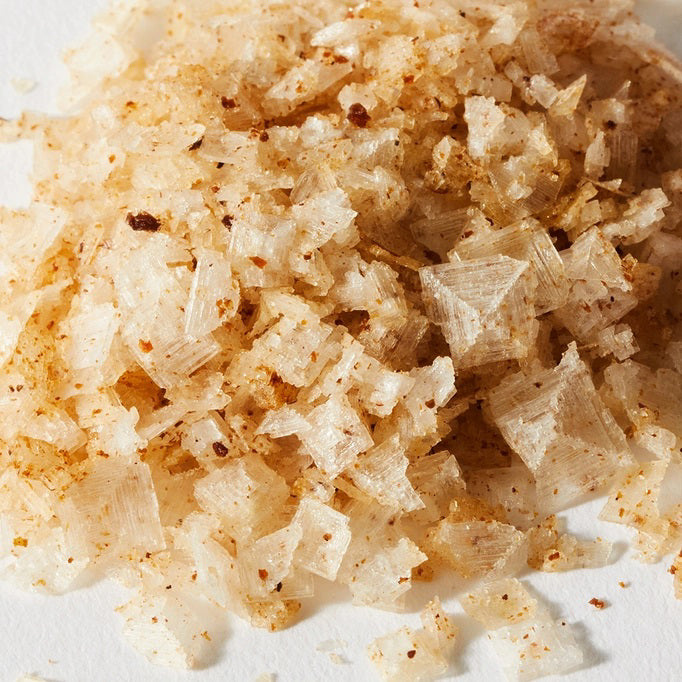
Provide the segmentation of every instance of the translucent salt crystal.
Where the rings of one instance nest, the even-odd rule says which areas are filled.
[[[553,101],[550,110],[550,115],[554,116],[567,117],[571,116],[578,106],[587,82],[587,75],[582,75],[558,93],[556,97]]]
[[[74,487],[73,500],[89,539],[96,549],[95,555],[125,554],[133,550],[152,552],[166,548],[159,516],[158,503],[149,467],[146,463],[130,461],[125,458],[97,457],[87,470],[87,475]]]
[[[351,539],[348,517],[326,505],[310,497],[302,498],[291,524],[301,526],[302,533],[294,559],[297,565],[328,580],[334,581]]]
[[[303,434],[311,428],[309,424],[303,416],[293,408],[285,406],[276,410],[272,410],[267,413],[258,428],[257,433],[267,434],[274,438],[279,438],[297,434]]]
[[[603,174],[605,169],[610,163],[610,151],[606,143],[606,138],[604,132],[600,130],[596,134],[586,150],[584,166],[586,175],[594,180],[598,180]]]
[[[299,226],[304,232],[304,237],[301,248],[306,251],[321,247],[331,239],[340,246],[351,246],[357,239],[357,235],[353,225],[354,218],[358,213],[351,208],[348,197],[344,191],[337,188],[316,195],[293,207],[293,214]]]
[[[416,682],[423,680],[431,680],[440,676],[448,669],[458,631],[444,611],[438,597],[431,601],[420,614],[423,627],[416,631],[405,627],[393,633],[376,639],[368,648],[368,654],[383,680],[399,682],[405,681]]]
[[[558,97],[559,92],[552,80],[542,74],[534,74],[530,80],[529,91],[533,98],[541,104],[545,109],[549,109]]]
[[[502,131],[505,120],[505,114],[496,104],[494,98],[475,96],[466,98],[464,118],[468,126],[468,150],[473,159],[480,159],[493,149]]]
[[[423,503],[424,507],[413,512],[414,518],[431,522],[435,522],[447,515],[450,501],[459,493],[464,491],[465,484],[456,458],[447,451],[440,451],[422,456],[410,464],[407,471],[408,477],[415,491]]]
[[[530,263],[537,281],[537,289],[535,295],[536,314],[541,314],[557,308],[565,303],[568,293],[568,283],[565,276],[563,263],[546,230],[536,220],[528,219],[520,223],[498,230],[479,230],[456,246],[455,250],[462,258],[471,259],[501,255]]]
[[[439,522],[429,534],[429,543],[439,558],[464,577],[473,576],[491,578],[514,574],[525,562],[527,548],[524,534],[512,526],[494,521],[455,522],[447,518]]]
[[[460,602],[466,613],[483,625],[488,630],[492,630],[512,624],[534,619],[540,610],[537,600],[531,596],[522,583],[514,578],[506,578],[484,585],[460,598]]]
[[[613,246],[604,237],[598,229],[592,228],[580,236],[567,251],[562,252],[566,274],[571,285],[568,303],[554,313],[556,317],[579,340],[589,342],[597,332],[618,321],[637,305],[637,299],[632,292],[632,286],[626,277],[618,254]]]
[[[154,663],[175,668],[193,668],[206,642],[201,632],[206,632],[197,615],[174,596],[168,594],[154,595],[138,595],[118,609],[124,619],[123,634],[132,646]]]
[[[598,344],[597,348],[599,355],[603,357],[612,354],[617,360],[621,361],[625,360],[639,351],[639,347],[637,343],[631,328],[627,324],[611,325],[597,333],[596,339]]]
[[[645,190],[639,195],[628,201],[627,207],[618,221],[606,224],[602,229],[604,235],[607,239],[618,240],[626,244],[634,244],[643,241],[660,228],[665,217],[664,209],[670,206],[670,201],[661,188]]]
[[[102,303],[69,318],[66,324],[61,326],[60,332],[65,338],[61,348],[61,354],[67,364],[74,369],[83,369],[100,365],[106,360],[115,334],[118,328],[118,313],[110,303]]]
[[[469,209],[456,209],[428,218],[424,218],[411,224],[410,229],[415,239],[437,253],[443,258],[455,245],[470,219]]]
[[[510,446],[519,454],[536,478],[538,504],[542,510],[550,511],[559,509],[586,492],[596,489],[611,479],[619,466],[630,461],[624,436],[611,414],[599,398],[587,368],[572,344],[557,367],[526,374],[522,372],[508,377],[489,394],[489,403],[492,417]]]
[[[633,426],[638,430],[651,424],[664,428],[682,437],[682,403],[682,375],[673,370],[663,368],[655,370],[632,360],[626,360],[621,363],[614,363],[605,369],[604,376],[614,398],[621,406]]]
[[[79,448],[87,441],[86,435],[68,413],[58,408],[54,408],[48,411],[42,411],[31,418],[23,428],[23,435],[52,444],[64,451],[70,452]]]
[[[302,441],[303,451],[311,456],[316,464],[332,478],[351,465],[360,453],[369,449],[373,444],[372,437],[345,395],[333,397],[311,411],[306,419],[310,428],[299,435]]]
[[[400,443],[400,439],[397,435],[371,449],[355,461],[348,471],[349,476],[358,488],[382,504],[409,512],[424,508],[424,503],[415,491],[405,473],[408,465],[408,460]]]
[[[390,610],[399,610],[403,607],[404,596],[411,587],[412,569],[425,561],[427,557],[410,539],[401,536],[395,526],[395,513],[392,509],[357,499],[345,510],[351,520],[351,541],[338,574],[339,581],[348,585],[353,596],[353,603],[369,605]],[[364,513],[358,517],[359,509]]]
[[[380,361],[402,369],[413,366],[415,353],[419,344],[428,332],[429,322],[425,316],[413,310],[409,310],[406,315],[398,315],[391,317],[376,317],[370,319],[367,327],[358,335],[358,339],[365,348],[366,352]]]
[[[276,514],[278,507],[282,506],[288,497],[288,488],[284,480],[257,457],[251,456],[228,462],[225,466],[212,472],[197,482],[195,486],[195,497],[202,508],[217,515],[222,519],[233,536],[240,539],[268,530],[270,524],[276,521]]]
[[[551,75],[560,69],[555,56],[549,49],[546,43],[533,25],[524,27],[519,37],[519,41],[529,70],[533,73],[540,73]]]
[[[295,551],[302,537],[302,527],[298,524],[291,524],[283,528],[239,548],[238,557],[238,563],[243,586],[250,600],[266,600],[270,598],[277,599],[282,590],[281,584],[286,580],[292,570]]]
[[[195,255],[197,262],[189,294],[189,298],[185,311],[185,333],[196,338],[201,337],[211,332],[236,314],[239,300],[239,294],[233,283],[229,261],[223,257],[218,252],[207,250],[199,250]]]
[[[131,456],[146,443],[135,431],[139,416],[136,408],[126,409],[112,392],[79,396],[75,401],[79,424],[82,428],[87,429],[89,441],[88,448],[93,453],[106,454],[120,456],[126,455]]]
[[[492,505],[500,505],[504,508],[508,521],[521,530],[525,528],[537,517],[535,486],[535,481],[531,472],[524,465],[514,465],[507,467],[474,470],[467,476],[467,490],[470,494],[486,501]]]
[[[639,542],[643,551],[640,558],[649,561],[655,561],[659,559],[670,529],[670,521],[660,514],[658,503],[661,487],[668,465],[666,461],[654,460],[643,464],[636,464],[623,470],[615,481],[610,495],[599,517],[603,520],[630,526],[637,530],[640,536]]]
[[[563,621],[554,621],[546,616],[544,618],[503,627],[488,633],[488,637],[504,672],[511,682],[532,680],[545,675],[566,672],[579,666],[583,660],[583,653],[579,648],[569,626]]]
[[[450,347],[454,363],[460,368],[513,358],[521,358],[526,355],[537,331],[533,302],[535,286],[535,279],[529,263],[502,256],[482,258],[455,263],[425,267],[420,270],[423,297],[431,320],[439,324]]]
[[[529,545],[528,565],[536,569],[548,572],[554,572],[585,568],[596,568],[606,566],[611,554],[612,544],[600,538],[590,541],[580,540],[572,535],[560,532],[556,518],[552,515],[539,524],[528,531]]]

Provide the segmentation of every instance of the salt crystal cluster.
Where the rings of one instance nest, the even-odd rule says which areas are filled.
[[[33,113],[0,124],[0,141],[28,138],[35,144],[34,201],[24,210],[0,209],[0,575],[24,588],[63,593],[87,576],[112,576],[134,592],[120,611],[127,639],[154,662],[174,666],[203,665],[216,613],[227,610],[269,631],[287,626],[322,580],[340,582],[358,605],[401,610],[414,580],[449,573],[483,582],[462,603],[485,627],[510,679],[526,679],[576,666],[582,657],[565,624],[553,621],[512,577],[527,565],[548,572],[608,563],[610,543],[568,536],[553,514],[613,485],[601,518],[635,527],[642,557],[650,561],[681,548],[682,503],[663,494],[682,462],[682,343],[680,335],[682,252],[682,67],[657,47],[630,12],[631,2],[384,0],[370,3],[152,0],[120,6],[97,21],[92,40],[71,53],[70,116],[52,119]],[[456,630],[436,600],[426,608],[422,630],[403,629],[374,643],[369,651],[384,679],[426,679],[448,670]],[[156,41],[140,53],[137,29],[153,19],[163,24]],[[671,567],[679,597],[679,556]]]

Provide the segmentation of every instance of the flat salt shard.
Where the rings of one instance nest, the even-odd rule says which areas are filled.
[[[304,251],[311,251],[324,245],[331,240],[339,246],[352,246],[357,239],[357,234],[353,222],[358,213],[352,209],[347,195],[343,190],[336,188],[316,195],[293,207],[292,212],[299,226],[303,232],[303,240],[300,248]]]
[[[61,345],[61,355],[67,365],[76,370],[99,366],[104,363],[109,353],[114,336],[118,329],[119,321],[117,312],[111,303],[101,303],[68,318],[65,324],[60,325],[60,338],[65,339]]]
[[[202,651],[205,640],[201,634],[205,631],[194,612],[173,595],[137,595],[129,602],[117,609],[125,620],[123,628],[123,635],[132,646],[154,663],[174,668],[188,669],[194,667]]]
[[[493,149],[503,130],[506,117],[503,111],[496,104],[494,98],[490,97],[475,96],[466,98],[464,118],[468,126],[468,150],[472,158],[477,159],[482,158]]]
[[[190,289],[188,302],[185,311],[184,329],[186,334],[197,338],[208,334],[235,315],[238,307],[239,295],[232,280],[231,268],[228,260],[215,251],[203,249],[195,253],[197,262]]]
[[[637,305],[637,299],[632,292],[632,286],[626,277],[618,254],[615,249],[597,228],[592,228],[578,237],[569,249],[562,253],[566,273],[571,285],[568,303],[553,313],[556,317],[578,340],[589,342],[594,334],[619,320]]]
[[[492,579],[513,574],[521,568],[526,561],[527,543],[524,534],[512,526],[495,521],[477,521],[455,522],[447,518],[440,521],[428,534],[428,543],[435,555],[463,577],[477,576]]]
[[[412,512],[413,517],[419,521],[434,522],[448,515],[449,503],[455,496],[464,492],[465,486],[457,460],[447,450],[427,454],[419,458],[408,467],[407,474],[413,487],[425,506]]]
[[[90,542],[94,545],[96,555],[126,554],[134,550],[142,552],[155,552],[166,547],[159,516],[158,502],[148,464],[124,458],[98,458],[89,466],[86,477],[74,486],[73,500]]]
[[[652,235],[656,230],[660,228],[665,217],[664,209],[670,206],[670,201],[661,188],[645,190],[639,195],[629,200],[628,205],[622,216],[618,221],[606,224],[601,228],[606,239],[618,240],[625,244],[635,244],[643,241]]]
[[[531,264],[537,283],[535,298],[536,313],[541,314],[557,308],[565,303],[568,295],[568,283],[565,276],[563,262],[546,230],[536,220],[529,219],[499,230],[478,230],[470,237],[461,241],[455,248],[456,253],[464,259],[470,259],[503,255],[521,261],[526,261]]]
[[[25,436],[52,444],[64,451],[69,452],[74,451],[86,443],[87,439],[85,434],[67,412],[59,408],[53,408],[49,410],[42,410],[34,416],[27,422],[22,431]]]
[[[505,511],[507,520],[513,525],[520,529],[527,528],[537,516],[536,504],[535,481],[531,472],[522,464],[503,467],[476,470],[468,475],[466,487],[468,493],[489,503],[494,506],[501,505]]]
[[[298,434],[301,439],[303,451],[311,456],[319,468],[326,472],[331,479],[353,464],[359,454],[369,449],[374,444],[371,435],[345,395],[334,396],[310,412],[306,419],[310,428],[302,433]]]
[[[467,614],[476,620],[488,630],[492,630],[533,619],[539,614],[538,604],[521,582],[514,578],[507,578],[484,585],[460,598],[460,603]]]
[[[566,533],[560,533],[557,527],[557,518],[553,515],[528,531],[529,545],[528,565],[536,569],[546,572],[557,572],[575,569],[603,567],[608,564],[612,549],[612,544],[600,538],[590,541],[584,541]]]
[[[626,324],[618,324],[599,331],[596,337],[598,355],[604,357],[612,354],[618,361],[624,361],[636,353],[640,350],[631,328]]]
[[[539,678],[545,675],[562,673],[578,667],[583,662],[583,655],[568,625],[563,621],[552,621],[548,616],[536,620],[523,622],[503,627],[488,633],[488,637],[498,658],[503,671],[511,682],[522,682]]]
[[[390,682],[416,682],[432,680],[442,675],[448,670],[458,631],[444,611],[438,596],[421,612],[422,628],[415,631],[406,627],[373,641],[368,648],[368,654],[383,680]]]
[[[469,367],[514,358],[526,357],[538,331],[533,302],[536,281],[529,263],[504,256],[497,256],[421,268],[419,272],[422,285],[422,294],[430,319],[439,325],[450,347],[455,367]]]
[[[427,555],[420,551],[416,544],[405,538],[401,538],[396,545],[378,551],[363,565],[356,570],[349,585],[353,598],[353,603],[391,610],[402,609],[402,597],[411,589],[411,570],[428,559]]]
[[[302,527],[298,524],[293,523],[287,526],[238,548],[238,563],[243,586],[247,594],[247,600],[252,601],[278,599],[282,591],[282,583],[287,580],[293,568],[294,554],[302,537]]]
[[[194,493],[201,508],[222,518],[228,531],[237,539],[244,539],[253,534],[260,534],[268,530],[279,507],[283,506],[289,494],[286,482],[257,456],[248,456],[228,462],[225,466],[210,473],[196,483]]]
[[[258,434],[266,434],[274,438],[280,438],[297,434],[302,434],[308,431],[311,427],[304,417],[295,409],[291,407],[286,406],[275,410],[271,410],[267,412],[256,432]]]
[[[605,369],[604,375],[606,383],[628,418],[638,432],[651,425],[661,427],[682,438],[682,375],[671,369],[662,368],[655,370],[632,360],[627,360],[621,363],[614,363]]]
[[[571,344],[557,367],[525,374],[521,372],[508,377],[488,395],[491,415],[505,439],[533,473],[537,483],[537,498],[539,507],[547,512],[560,509],[583,494],[602,486],[611,479],[620,466],[631,461],[624,435],[596,391],[587,367],[578,355],[575,344]]]
[[[291,524],[300,526],[302,533],[294,559],[297,566],[331,581],[335,580],[343,558],[351,540],[348,517],[314,498],[306,497],[301,500]]]
[[[396,435],[371,449],[355,461],[348,471],[350,477],[358,488],[382,504],[409,512],[424,508],[424,503],[412,486],[405,473],[408,466],[408,461],[398,435]]]
[[[671,529],[671,521],[660,513],[658,503],[662,483],[668,466],[667,461],[653,460],[646,463],[634,465],[623,470],[614,483],[611,493],[599,516],[603,520],[630,526],[638,531],[638,548],[640,552],[640,559],[646,561],[655,561],[659,559]]]

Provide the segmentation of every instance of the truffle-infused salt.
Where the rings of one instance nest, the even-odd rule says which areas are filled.
[[[33,113],[0,123],[0,141],[31,139],[35,147],[34,200],[26,210],[0,209],[0,577],[24,588],[61,594],[86,573],[114,578],[133,591],[120,611],[125,639],[154,662],[179,668],[204,664],[214,628],[192,605],[202,601],[273,632],[292,623],[321,580],[346,585],[355,605],[404,610],[413,581],[451,574],[480,581],[459,598],[464,610],[482,624],[508,678],[522,680],[573,669],[583,657],[566,621],[554,620],[514,577],[527,567],[553,572],[606,565],[612,550],[606,539],[583,540],[563,532],[555,514],[593,493],[609,494],[600,518],[633,527],[644,561],[669,555],[675,595],[681,596],[682,499],[669,499],[681,452],[682,66],[651,42],[651,34],[630,12],[632,2],[406,0],[293,2],[147,0],[117,5],[97,21],[92,38],[70,54],[69,115],[56,119]],[[436,597],[423,610],[421,629],[403,628],[372,643],[368,654],[385,680],[429,680],[450,668],[457,629]],[[140,53],[135,30],[152,16],[162,25],[156,40]]]

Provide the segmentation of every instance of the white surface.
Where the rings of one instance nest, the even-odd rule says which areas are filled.
[[[112,609],[126,599],[124,589],[105,582],[62,597],[48,598],[16,592],[0,584],[0,682],[13,682],[23,673],[33,673],[55,682],[250,682],[263,672],[276,673],[277,682],[362,681],[375,679],[364,650],[372,639],[404,625],[418,625],[418,611],[435,589],[433,585],[418,585],[413,591],[406,614],[393,614],[350,606],[346,589],[332,588],[318,581],[320,598],[306,604],[295,626],[274,635],[252,628],[235,618],[226,619],[223,633],[211,630],[217,656],[199,671],[178,672],[152,667],[120,638],[121,621]],[[595,520],[602,501],[595,501],[567,513],[571,530],[586,537],[602,536],[616,542],[616,561],[606,569],[577,571],[561,574],[529,574],[524,578],[553,608],[553,612],[576,627],[587,658],[582,669],[557,679],[573,682],[647,681],[668,682],[682,679],[682,603],[673,599],[671,576],[667,573],[668,559],[654,566],[636,563],[626,550],[627,530]],[[105,0],[0,0],[0,116],[12,117],[25,108],[54,111],[54,96],[66,73],[57,58],[60,50],[86,34],[89,18]],[[462,613],[446,582],[438,591],[461,629],[451,679],[461,682],[495,682],[503,678],[481,630]],[[29,199],[29,187],[25,175],[30,166],[26,147],[0,145],[0,203],[22,204]],[[661,27],[670,47],[682,54],[682,0],[650,0],[641,3],[650,21]],[[336,650],[348,663],[334,664],[327,653],[316,650],[320,642],[345,639],[347,646]],[[34,79],[39,85],[29,94],[19,95],[8,82],[15,77]],[[601,612],[587,602],[595,595],[611,604]],[[623,590],[618,581],[631,585]]]

